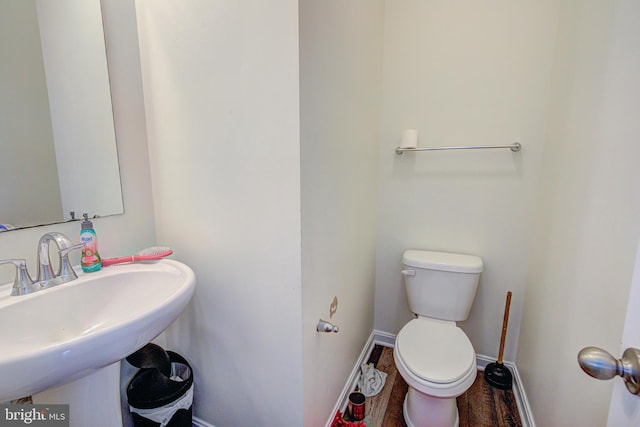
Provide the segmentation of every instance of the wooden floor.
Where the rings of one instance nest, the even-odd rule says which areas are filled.
[[[482,372],[478,372],[475,382],[468,391],[457,399],[460,419],[460,427],[522,427],[514,397],[513,392],[500,390],[490,387],[484,380]],[[369,427],[406,427],[401,409],[408,386],[397,371],[394,362],[392,348],[376,345],[367,363],[373,363],[376,369],[387,373],[385,386],[378,395],[368,398],[365,403],[366,411],[365,424]]]

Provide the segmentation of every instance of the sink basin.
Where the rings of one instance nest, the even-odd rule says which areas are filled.
[[[190,300],[195,287],[195,275],[189,267],[176,261],[166,259],[150,263],[125,264],[107,267],[96,273],[80,274],[77,280],[25,296],[9,296],[11,284],[0,286],[0,386],[0,402],[34,394],[78,380],[116,363],[133,352],[145,345],[162,332],[179,316]],[[120,371],[112,369],[114,376]]]

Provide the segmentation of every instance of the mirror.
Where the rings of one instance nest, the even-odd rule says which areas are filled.
[[[0,0],[0,231],[63,222],[80,218],[85,211],[92,217],[124,213],[101,11],[100,0]]]

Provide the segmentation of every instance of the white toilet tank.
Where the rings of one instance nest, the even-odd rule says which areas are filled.
[[[483,263],[480,257],[469,255],[419,250],[406,250],[403,255],[403,272],[410,310],[420,316],[450,321],[461,321],[467,319],[475,297],[480,274],[483,269]]]

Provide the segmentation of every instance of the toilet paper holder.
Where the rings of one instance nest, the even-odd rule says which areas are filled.
[[[332,332],[337,333],[339,332],[339,327],[327,321],[320,319],[316,326],[316,330],[319,332],[324,332],[328,333]]]

